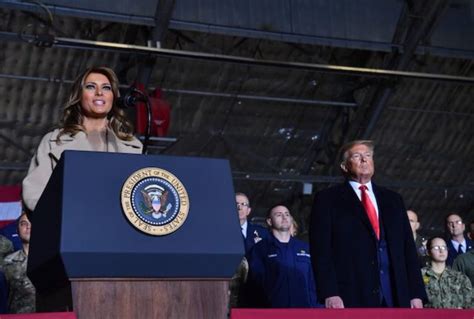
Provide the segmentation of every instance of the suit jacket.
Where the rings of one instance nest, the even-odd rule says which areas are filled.
[[[247,227],[246,236],[244,239],[245,252],[248,253],[253,246],[257,243],[263,239],[270,237],[268,229],[258,225],[252,224],[249,222],[247,222]]]
[[[310,229],[310,245],[313,269],[315,274],[317,294],[322,303],[327,297],[340,296],[344,303],[345,307],[380,307],[380,285],[379,268],[377,255],[378,241],[361,202],[348,182],[339,185],[322,191],[316,194],[313,206]],[[384,230],[388,251],[391,274],[391,283],[395,307],[410,307],[410,300],[416,298],[427,299],[417,258],[416,250],[403,201],[400,195],[387,189],[372,184],[379,211],[379,220]]]
[[[457,256],[460,255],[455,249],[453,244],[452,243],[450,238],[445,239],[447,245],[448,251],[448,259],[447,257],[446,264],[451,267],[453,263]],[[465,237],[464,236],[466,243],[465,252],[469,251],[473,249],[473,243],[469,238]]]
[[[31,161],[27,175],[24,179],[22,185],[22,195],[25,205],[29,210],[33,211],[51,175],[54,168],[58,162],[64,149],[65,150],[93,151],[87,139],[85,132],[80,132],[73,136],[67,135],[61,135],[59,145],[57,140],[60,130],[56,129],[44,135],[41,141],[36,152]],[[111,129],[108,129],[108,136],[107,147],[110,152],[129,153],[141,153],[142,145],[138,139],[134,138],[130,141],[126,141],[119,139]]]

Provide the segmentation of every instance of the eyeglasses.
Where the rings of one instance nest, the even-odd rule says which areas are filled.
[[[451,221],[447,222],[447,225],[451,226],[456,224],[459,225],[463,224],[463,221],[461,220],[457,220],[455,221]]]
[[[360,161],[364,158],[365,159],[372,159],[373,155],[373,152],[368,152],[366,153],[355,153],[350,156],[350,159],[356,161]]]
[[[445,251],[447,250],[447,246],[440,246],[436,245],[438,246],[433,246],[432,245],[431,250],[440,251]]]
[[[249,203],[237,203],[239,202],[236,203],[237,207],[241,206],[245,207],[249,207]]]

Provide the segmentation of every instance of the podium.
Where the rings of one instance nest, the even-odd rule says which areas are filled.
[[[228,160],[219,159],[74,151],[65,151],[54,171],[33,214],[28,273],[44,303],[39,308],[44,311],[65,311],[71,304],[78,319],[111,318],[226,318],[228,313],[228,283],[245,253],[236,211],[234,193]],[[141,217],[129,218],[123,211],[123,195],[139,185],[140,176],[132,174],[147,168],[163,170],[172,174],[186,190],[187,198],[182,198],[181,193],[173,198],[188,206],[187,216],[177,229],[165,235],[158,236],[144,232],[138,225],[142,223]],[[151,229],[168,226],[157,217]],[[130,180],[139,183],[132,187],[123,187]],[[133,193],[139,199],[144,190]],[[161,204],[166,206],[166,198],[161,197]]]

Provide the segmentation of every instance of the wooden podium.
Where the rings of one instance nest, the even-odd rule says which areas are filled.
[[[38,308],[42,311],[63,311],[72,308],[79,319],[134,318],[228,318],[228,283],[244,254],[229,165],[226,160],[217,159],[66,151],[54,171],[32,217],[32,233],[28,266],[28,274],[40,295]],[[189,211],[186,219],[176,231],[162,236],[151,235],[136,228],[122,211],[121,191],[124,184],[134,173],[145,168],[157,168],[173,174],[187,190]],[[134,193],[139,198],[141,190]],[[143,223],[137,219],[136,225]]]
[[[75,312],[79,319],[84,318],[164,318],[227,318],[228,310],[228,281],[214,281],[198,280],[194,281],[178,280],[110,280],[96,279],[98,280],[72,280],[72,291]]]

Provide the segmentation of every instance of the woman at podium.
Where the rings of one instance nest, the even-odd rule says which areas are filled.
[[[92,67],[80,74],[73,84],[65,107],[59,127],[47,133],[42,139],[34,156],[31,161],[27,175],[23,181],[23,199],[27,208],[33,211],[63,151],[70,150],[129,153],[141,153],[142,144],[133,134],[133,125],[126,117],[125,113],[116,103],[119,96],[119,83],[116,75],[112,69],[105,67]]]

